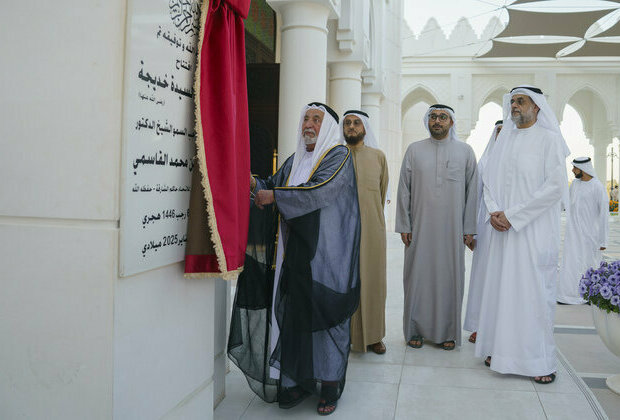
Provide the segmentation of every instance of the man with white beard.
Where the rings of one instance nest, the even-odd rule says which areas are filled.
[[[319,393],[318,415],[328,415],[334,412],[344,388],[350,345],[350,319],[359,304],[359,261],[360,217],[354,166],[350,150],[340,143],[338,115],[325,104],[313,102],[303,108],[300,118],[296,152],[286,160],[275,174],[265,179],[251,177],[250,184],[252,204],[244,270],[239,276],[233,307],[228,347],[229,356],[246,376],[249,385],[258,396],[268,402],[278,401],[280,407],[286,409],[294,407],[312,393]]]
[[[557,273],[561,203],[567,204],[568,188],[565,166],[565,159],[569,151],[560,132],[558,121],[539,88],[520,86],[503,96],[504,125],[491,152],[483,174],[483,196],[488,213],[486,220],[492,227],[489,237],[489,249],[486,267],[480,271],[484,289],[481,302],[475,353],[477,357],[486,357],[485,364],[498,373],[532,376],[536,383],[549,384],[554,381],[557,367],[553,329]]]
[[[560,271],[557,294],[557,302],[565,304],[581,304],[585,302],[578,293],[579,282],[584,272],[591,267],[598,267],[601,260],[601,251],[607,247],[608,225],[608,210],[607,193],[600,181],[596,178],[590,157],[581,157],[573,160],[573,172],[575,176],[570,188],[570,205],[564,243],[563,259]]]

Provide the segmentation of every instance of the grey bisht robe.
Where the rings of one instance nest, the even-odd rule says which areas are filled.
[[[269,372],[271,365],[288,378],[313,393],[321,381],[336,381],[340,383],[339,392],[343,391],[350,346],[350,319],[359,304],[359,259],[360,219],[354,168],[349,149],[340,145],[329,150],[314,170],[306,183],[296,186],[286,186],[294,159],[291,155],[277,173],[265,180],[258,179],[255,192],[261,189],[274,189],[275,204],[261,211],[252,206],[249,238],[244,271],[239,277],[233,309],[228,347],[228,355],[244,373],[253,391],[267,402],[277,401],[280,380],[271,378]],[[278,214],[286,224],[287,233],[278,239],[284,242],[284,255],[273,308],[271,302],[274,279],[273,265]],[[273,353],[270,344],[270,322],[272,309],[280,331]]]
[[[405,299],[403,323],[405,340],[410,340],[412,336],[419,335],[437,344],[454,339],[459,346],[461,341],[461,311],[464,282],[464,234],[476,234],[477,174],[475,153],[468,144],[448,138],[441,140],[430,138],[411,144],[408,148],[402,164],[398,189],[395,231],[402,233],[412,233],[412,242],[405,250],[404,273],[403,279]]]

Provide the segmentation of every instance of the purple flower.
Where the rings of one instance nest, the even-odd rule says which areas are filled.
[[[584,296],[588,290],[588,287],[584,284],[580,284],[579,287],[579,293],[581,297],[585,297]]]
[[[598,283],[592,284],[589,289],[589,296],[592,297],[598,294],[601,286]]]
[[[613,295],[610,301],[612,305],[619,306],[620,308],[620,296],[616,295]]]
[[[597,283],[599,282],[601,278],[599,274],[595,273],[593,273],[590,277],[590,278],[593,283]]]
[[[619,295],[620,295],[620,285],[616,285],[618,286],[615,286],[614,290],[614,294]]]
[[[612,292],[611,288],[607,285],[603,285],[600,289],[600,295],[605,299],[610,299],[612,296]]]

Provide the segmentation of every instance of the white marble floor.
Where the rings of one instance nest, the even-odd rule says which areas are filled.
[[[491,419],[600,419],[620,417],[620,410],[607,416],[589,388],[575,372],[568,360],[561,353],[558,374],[555,384],[537,385],[530,378],[494,373],[483,365],[483,361],[474,357],[474,346],[466,341],[468,333],[464,332],[464,344],[453,351],[445,351],[431,344],[425,344],[421,350],[406,347],[402,335],[403,292],[402,287],[402,247],[398,234],[388,233],[388,295],[386,313],[387,334],[386,339],[387,353],[383,355],[351,353],[346,386],[336,411],[330,418],[339,419]],[[253,394],[241,373],[231,363],[231,371],[227,376],[226,397],[215,410],[215,419],[254,419],[301,418],[316,419],[317,397],[311,397],[295,408],[288,410],[279,409],[277,404],[267,404]],[[561,313],[568,319],[586,319],[582,306],[581,314],[571,315],[571,309],[567,308]],[[466,255],[466,278],[468,280],[472,254],[468,251]],[[615,406],[615,395],[602,394]],[[598,339],[597,335],[580,335],[580,339]],[[564,335],[570,330],[561,330]]]

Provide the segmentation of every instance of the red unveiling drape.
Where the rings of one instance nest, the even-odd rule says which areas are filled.
[[[250,154],[244,33],[244,20],[249,12],[250,0],[205,0],[202,8],[201,31],[198,47],[198,58],[195,83],[197,148],[197,161],[200,171],[195,171],[192,185],[185,268],[186,275],[190,277],[212,275],[232,278],[242,270],[248,233]]]

